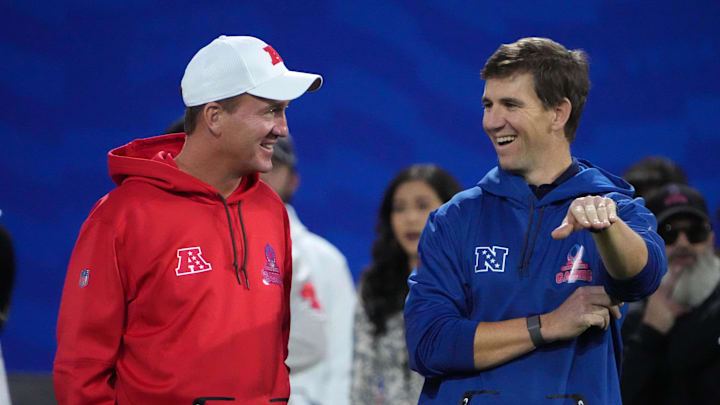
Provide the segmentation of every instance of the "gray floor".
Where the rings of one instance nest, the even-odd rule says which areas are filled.
[[[12,405],[56,405],[52,383],[52,378],[50,374],[37,374],[11,373],[7,375]]]

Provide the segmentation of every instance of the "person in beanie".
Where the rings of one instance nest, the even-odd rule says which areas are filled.
[[[274,144],[288,133],[285,111],[290,101],[321,86],[321,76],[288,70],[279,54],[270,45],[255,37],[222,35],[197,52],[187,66],[180,85],[185,106],[185,134],[181,133],[137,140],[108,152],[110,176],[118,186],[97,202],[82,227],[69,263],[59,314],[57,332],[58,347],[52,372],[58,404],[186,404],[223,403],[252,404],[287,403],[289,395],[288,368],[285,363],[289,332],[289,296],[292,272],[289,221],[282,202],[269,186],[259,180],[259,173],[271,170]]]
[[[668,263],[668,271],[657,291],[647,299],[640,317],[627,319],[623,328],[629,330],[629,337],[626,343],[621,384],[624,405],[717,403],[720,396],[720,386],[717,381],[720,376],[720,260],[713,251],[715,238],[705,200],[699,191],[686,185],[674,184],[665,187],[648,196],[647,205],[657,217],[659,233],[665,241]]]

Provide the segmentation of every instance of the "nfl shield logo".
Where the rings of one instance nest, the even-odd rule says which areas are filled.
[[[79,285],[81,288],[86,287],[89,281],[89,276],[90,270],[88,269],[83,269],[81,273],[79,280]]]

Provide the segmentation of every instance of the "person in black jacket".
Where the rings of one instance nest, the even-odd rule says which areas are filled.
[[[0,224],[0,332],[8,318],[11,293],[14,282],[15,272],[15,258],[13,250],[12,238],[8,230]]]
[[[624,350],[624,361],[621,382],[624,405],[645,404],[670,404],[717,403],[720,399],[720,260],[714,253],[714,234],[704,197],[696,190],[686,185],[673,184],[665,187],[648,196],[647,207],[657,216],[659,233],[665,241],[668,261],[668,271],[659,289],[649,297],[644,308],[635,319],[628,317],[624,328],[629,337]]]

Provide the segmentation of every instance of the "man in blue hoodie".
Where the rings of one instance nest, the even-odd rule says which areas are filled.
[[[639,300],[656,290],[666,268],[664,245],[656,230],[656,220],[640,200],[632,200],[633,189],[627,182],[586,161],[572,157],[570,150],[590,86],[587,58],[582,50],[571,51],[546,38],[526,38],[499,48],[487,62],[480,75],[485,81],[483,126],[497,153],[499,163],[474,188],[461,192],[431,215],[419,243],[420,264],[409,280],[410,289],[405,308],[406,336],[412,368],[427,377],[419,404],[620,404],[619,374],[622,345],[620,336],[621,302]]]

